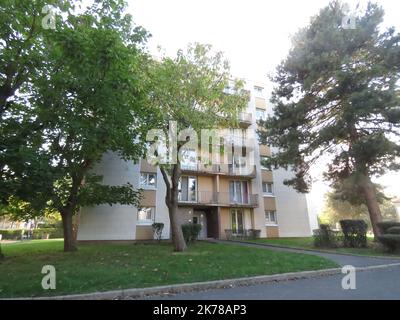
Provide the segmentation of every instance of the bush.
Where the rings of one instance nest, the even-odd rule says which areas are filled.
[[[320,248],[336,248],[338,245],[338,237],[337,233],[331,230],[329,226],[330,225],[321,224],[319,229],[313,230],[313,232],[314,246]]]
[[[162,233],[164,227],[164,223],[153,223],[152,225],[154,237],[159,241],[161,241]]]
[[[400,232],[400,228],[399,226],[395,226],[393,227],[389,227],[391,228],[387,229],[387,234],[398,234],[399,236]]]
[[[228,240],[232,240],[233,238],[233,230],[231,229],[225,229],[226,239]]]
[[[340,223],[342,230],[344,236],[343,243],[345,247],[358,248],[363,248],[367,247],[367,231],[368,227],[367,223],[363,220],[341,220]]]
[[[63,238],[63,230],[59,228],[41,228],[39,229],[34,229],[33,231],[32,238],[35,239],[46,239],[48,234],[48,239]]]
[[[260,236],[261,230],[253,229],[250,229],[246,230],[246,238],[254,240],[259,238]]]
[[[389,252],[394,252],[398,250],[400,250],[400,234],[384,234],[386,235],[378,236],[378,240],[387,248]]]
[[[45,239],[49,234],[49,239],[59,238],[63,238],[63,230],[58,228],[41,228],[39,229],[33,229],[31,235],[32,240],[33,239]],[[0,234],[2,234],[2,239],[5,240],[21,240],[23,235],[31,232],[30,230],[18,229],[14,229],[16,230],[0,230]]]
[[[21,229],[12,229],[10,230],[0,230],[0,234],[2,234],[2,239],[5,240],[21,240],[25,230]]]
[[[182,230],[185,241],[188,244],[197,240],[198,237],[201,230],[201,225],[199,224],[186,224],[182,225]]]
[[[382,221],[384,222],[380,222],[377,224],[379,229],[380,229],[381,234],[383,235],[388,233],[388,229],[392,228],[393,227],[400,227],[400,222],[392,221]]]

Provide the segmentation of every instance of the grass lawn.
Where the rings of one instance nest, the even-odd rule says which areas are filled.
[[[391,254],[384,251],[375,244],[372,240],[372,238],[368,238],[368,248],[351,248],[321,249],[321,250],[333,252],[357,254],[361,255],[374,256],[400,257],[400,254]],[[304,238],[287,238],[265,239],[258,239],[254,241],[256,242],[270,244],[293,247],[318,250],[320,249],[313,246],[313,237],[306,237]]]
[[[0,265],[0,297],[21,297],[55,295],[111,290],[126,288],[140,288],[161,285],[234,278],[258,275],[266,275],[308,270],[313,270],[337,267],[337,263],[315,256],[292,253],[276,252],[259,248],[251,248],[240,246],[199,242],[190,246],[187,252],[181,253],[174,253],[170,244],[123,244],[81,245],[76,253],[62,253],[63,240],[38,240],[1,245],[6,258]],[[57,273],[56,280],[57,286],[56,290],[42,290],[41,285],[42,275],[41,270],[44,265],[54,265]]]

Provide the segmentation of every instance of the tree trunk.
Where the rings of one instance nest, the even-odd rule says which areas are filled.
[[[377,225],[382,219],[381,211],[377,200],[375,188],[368,176],[365,176],[361,184],[362,191],[363,191],[366,203],[369,213],[375,239],[381,235],[378,225]]]
[[[178,252],[182,252],[186,250],[187,246],[183,236],[182,228],[181,227],[181,223],[179,222],[178,211],[178,207],[176,206],[170,206],[169,209],[169,215],[170,219],[171,231],[172,239],[174,247],[174,251]]]
[[[72,252],[77,250],[76,244],[73,232],[73,217],[72,210],[68,209],[64,209],[66,210],[62,210],[61,214],[63,226],[64,240],[64,252]]]
[[[178,185],[180,177],[180,170],[179,165],[174,165],[174,169],[172,171],[171,182],[169,179],[165,169],[161,168],[162,175],[167,187],[167,191],[165,201],[169,211],[170,224],[171,230],[172,241],[176,252],[182,252],[186,250],[187,246],[184,238],[178,213],[178,196],[179,194]]]

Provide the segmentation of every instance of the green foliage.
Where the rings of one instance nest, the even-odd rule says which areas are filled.
[[[392,221],[386,221],[378,223],[378,227],[380,228],[382,235],[378,237],[379,242],[390,252],[394,252],[395,251],[400,250],[400,222]]]
[[[260,238],[261,230],[255,229],[250,229],[246,230],[246,237],[249,239],[254,240]]]
[[[385,12],[377,4],[369,3],[365,11],[356,18],[356,28],[348,31],[342,27],[342,21],[345,14],[344,5],[339,1],[333,1],[312,18],[309,25],[299,31],[293,38],[293,45],[288,56],[278,67],[272,79],[275,85],[271,100],[274,107],[274,115],[263,123],[264,129],[259,131],[262,142],[279,150],[268,160],[273,166],[293,169],[294,178],[284,182],[301,192],[308,192],[312,181],[309,171],[321,156],[328,159],[328,169],[324,176],[334,188],[346,194],[348,199],[354,199],[354,195],[360,196],[369,207],[371,215],[379,222],[380,214],[376,209],[376,189],[371,180],[371,176],[378,176],[390,171],[399,169],[400,103],[399,85],[400,73],[400,34],[393,28],[381,31],[380,26]]]
[[[25,230],[21,229],[12,229],[10,230],[0,230],[0,234],[2,234],[2,239],[5,240],[21,240]]]
[[[39,229],[34,229],[32,233],[32,238],[35,239],[54,239],[63,238],[63,230],[60,228],[37,228]]]
[[[400,227],[400,222],[394,221],[383,221],[378,223],[378,226],[382,234],[387,234],[389,229],[393,227]]]
[[[2,234],[2,239],[5,240],[21,240],[23,235],[30,235],[30,239],[42,239],[47,238],[46,236],[47,234],[49,239],[53,239],[62,238],[63,236],[63,230],[60,228],[39,228],[37,229],[33,229],[31,234],[29,230],[22,229],[0,230],[0,234]]]
[[[180,155],[184,155],[186,151],[198,149],[199,143],[193,136],[201,137],[201,130],[231,127],[239,125],[239,113],[247,106],[248,96],[243,89],[243,82],[238,80],[232,80],[228,63],[224,58],[221,52],[213,52],[210,45],[203,45],[196,43],[188,46],[187,51],[179,50],[175,58],[164,57],[159,61],[151,61],[148,72],[148,80],[151,91],[149,98],[149,121],[153,124],[153,128],[158,128],[165,131],[172,129],[169,122],[176,121],[176,128],[178,132],[189,129],[193,135],[180,136],[177,147],[178,151],[177,157],[173,154],[168,154],[174,164],[167,164],[158,155],[156,150],[149,156],[147,160],[160,167],[166,187],[166,203],[169,209],[171,223],[177,223],[177,209],[173,203],[178,203],[178,193],[176,192],[181,175],[180,164]],[[175,250],[180,251],[185,250],[184,238],[181,233],[181,229],[175,226],[171,229],[178,234],[173,234]],[[167,132],[158,137],[158,142],[166,147]],[[231,94],[227,94],[226,89],[231,81]],[[186,238],[191,238],[188,231]]]
[[[356,248],[367,248],[367,227],[368,229],[367,223],[363,220],[341,220],[340,223],[344,236],[343,243],[345,247]]]
[[[182,226],[182,230],[185,241],[188,244],[197,240],[201,230],[201,225],[199,224],[183,224]]]
[[[400,234],[385,234],[383,235],[378,237],[378,240],[386,247],[389,252],[394,252],[398,250],[400,250]]]
[[[367,206],[364,204],[353,204],[344,197],[344,198],[334,191],[332,192],[328,192],[325,196],[325,204],[322,213],[320,217],[324,223],[330,224],[332,225],[337,223],[341,220],[345,220],[348,219],[353,220],[357,220],[361,219],[367,221],[369,228],[372,227],[368,218],[369,214]],[[382,214],[383,219],[395,219],[397,216],[396,208],[394,206],[390,201],[383,197],[380,200],[380,207]]]
[[[3,1],[0,6],[0,16],[9,23],[2,23],[0,30],[2,40],[0,54],[1,65],[6,67],[0,69],[0,203],[8,204],[12,195],[18,201],[30,204],[20,211],[22,220],[29,211],[29,216],[41,217],[46,209],[59,211],[63,217],[75,214],[81,206],[107,203],[111,205],[116,203],[137,205],[140,199],[140,192],[127,183],[120,186],[106,186],[101,178],[90,173],[106,152],[112,152],[128,161],[135,161],[144,154],[144,135],[148,128],[143,120],[149,111],[144,108],[148,97],[143,64],[146,57],[141,49],[147,38],[147,32],[133,24],[132,17],[125,13],[126,2],[119,0],[95,1],[88,9],[72,10],[80,1]],[[57,9],[56,30],[46,30],[41,25],[43,4],[53,4]]]
[[[400,234],[400,226],[393,226],[395,227],[391,227],[387,230],[387,234]]]
[[[164,228],[164,223],[152,223],[153,233],[155,237],[158,241],[161,241],[162,233],[162,232]]]
[[[318,248],[334,248],[338,247],[338,241],[339,241],[337,233],[331,230],[329,225],[321,224],[319,229],[313,230],[313,234],[314,246]]]

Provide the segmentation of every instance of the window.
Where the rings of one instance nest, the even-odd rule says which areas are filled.
[[[180,180],[178,188],[179,188],[179,201],[184,202],[196,202],[197,200],[197,181],[196,177],[184,176],[182,176]]]
[[[230,197],[230,203],[247,204],[249,203],[248,186],[246,181],[230,181],[229,191]]]
[[[197,151],[195,150],[182,150],[181,153],[181,166],[182,170],[197,171],[198,167],[197,166]]]
[[[156,189],[156,174],[154,173],[141,173],[140,186],[141,187],[145,189]]]
[[[233,234],[237,235],[238,234],[243,234],[244,232],[244,222],[243,211],[238,209],[232,209],[231,212],[231,225]]]
[[[266,210],[265,213],[265,219],[266,225],[276,225],[277,223],[277,218],[276,211],[270,210]]]
[[[257,121],[262,120],[266,120],[266,111],[264,109],[256,108],[256,119]]]
[[[228,138],[227,136],[223,138],[231,144],[234,144],[235,147],[245,147],[247,142],[247,131],[244,129],[230,129]]]
[[[261,168],[265,170],[272,171],[271,165],[266,163],[269,158],[270,157],[262,156],[260,158]]]
[[[152,224],[154,220],[154,214],[155,208],[153,207],[143,207],[138,210],[137,219],[137,223],[140,224]]]
[[[256,95],[259,96],[263,96],[263,92],[264,88],[259,86],[254,86],[254,90]]]
[[[273,193],[273,183],[263,182],[262,184],[263,194],[272,195],[273,195],[274,191]]]
[[[238,156],[233,154],[229,156],[230,159],[228,167],[229,167],[229,173],[232,174],[238,175],[243,174],[247,174],[248,170],[246,157],[244,157]]]

